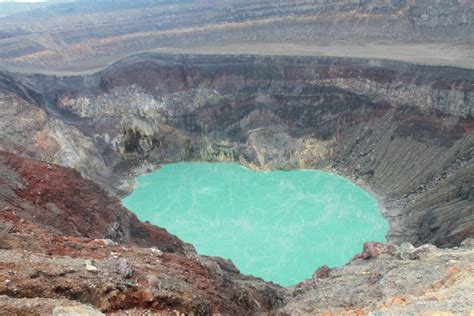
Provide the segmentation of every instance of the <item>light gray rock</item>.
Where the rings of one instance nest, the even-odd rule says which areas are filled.
[[[159,249],[156,247],[151,247],[150,250],[151,252],[159,256],[162,255],[163,252]]]
[[[469,249],[474,249],[474,238],[468,238],[464,240],[460,245],[461,247]]]
[[[85,263],[85,270],[91,272],[98,272],[98,268],[95,266],[94,265],[92,260],[86,260]]]
[[[118,243],[110,239],[96,239],[96,241],[100,241],[104,243],[107,246],[114,246],[118,244]]]
[[[410,260],[414,259],[412,254],[415,249],[415,248],[412,244],[408,242],[405,242],[400,245],[400,255],[402,259],[406,260]]]
[[[433,245],[429,244],[426,244],[416,248],[410,243],[406,242],[400,246],[400,255],[402,259],[407,260],[413,260],[418,259],[423,256],[427,255],[437,249],[437,247]]]
[[[101,316],[106,315],[93,308],[88,306],[83,305],[81,306],[56,306],[53,311],[52,315],[55,316]]]
[[[146,277],[150,286],[150,287],[155,288],[159,290],[161,289],[161,281],[157,276],[153,275],[147,275],[147,277]]]
[[[119,260],[118,258],[118,269],[123,278],[130,278],[133,273],[133,268],[131,264],[125,259],[124,258],[120,258]]]

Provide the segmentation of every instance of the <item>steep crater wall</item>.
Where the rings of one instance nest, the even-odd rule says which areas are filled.
[[[429,242],[443,246],[456,245],[474,232],[473,192],[474,172],[474,79],[472,70],[444,67],[433,67],[387,61],[318,57],[211,56],[144,54],[125,59],[94,75],[62,77],[38,75],[22,76],[10,73],[0,74],[1,106],[4,112],[1,147],[22,154],[76,168],[84,175],[116,193],[128,192],[134,175],[154,168],[161,163],[185,160],[234,161],[256,169],[322,168],[332,170],[365,185],[380,197],[385,217],[390,221],[389,240],[393,242],[410,241],[414,243]]]

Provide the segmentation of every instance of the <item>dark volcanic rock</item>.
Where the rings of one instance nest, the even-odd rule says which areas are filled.
[[[474,222],[472,187],[474,180],[474,78],[470,69],[416,65],[398,62],[328,57],[226,56],[142,54],[121,61],[96,74],[63,77],[38,75],[3,74],[0,106],[5,114],[0,148],[74,168],[112,192],[122,194],[130,191],[133,176],[155,168],[160,163],[186,160],[235,161],[254,169],[324,168],[356,179],[377,194],[383,205],[383,214],[390,223],[389,241],[396,243],[407,241],[417,244],[427,242],[441,246],[456,245],[473,234]],[[21,123],[22,129],[8,122],[15,120]]]
[[[328,278],[330,275],[331,270],[328,266],[324,265],[323,265],[316,270],[313,275],[313,280]]]

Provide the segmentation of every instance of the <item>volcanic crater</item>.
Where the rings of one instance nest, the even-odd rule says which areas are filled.
[[[457,305],[455,312],[472,311],[474,206],[474,78],[472,62],[472,9],[462,0],[452,4],[394,1],[342,1],[332,4],[297,0],[299,6],[283,6],[263,1],[195,2],[178,1],[153,5],[144,0],[130,6],[119,1],[108,9],[99,4],[60,4],[0,17],[0,114],[0,228],[0,306],[10,314],[49,313],[59,306],[87,309],[85,303],[110,314],[125,311],[202,314],[308,314],[351,311],[363,313],[382,310],[403,312],[427,310],[445,310]],[[241,273],[230,260],[197,254],[192,246],[150,223],[142,223],[118,201],[133,190],[135,177],[157,169],[163,164],[183,161],[233,162],[254,170],[320,169],[341,175],[369,190],[379,201],[381,212],[389,224],[388,245],[366,241],[361,253],[345,266],[335,269],[320,267],[310,279],[288,289]],[[353,53],[345,41],[369,41],[370,51],[366,57]],[[444,59],[432,45],[451,46],[461,58]],[[431,52],[425,63],[404,53],[412,47]],[[93,10],[100,33],[80,21]],[[291,43],[286,54],[275,52],[275,46]],[[385,59],[379,48],[398,46]],[[316,54],[326,45],[340,53]],[[34,12],[48,12],[51,22],[39,23],[45,18]],[[19,16],[34,24],[20,27]],[[35,38],[34,25],[41,29]],[[329,44],[345,46],[342,51]]]

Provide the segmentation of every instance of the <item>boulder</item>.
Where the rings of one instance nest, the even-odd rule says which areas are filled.
[[[327,265],[323,265],[316,270],[313,275],[313,280],[316,281],[317,279],[321,279],[328,278],[330,275],[331,270]]]
[[[357,257],[361,258],[366,259],[377,257],[381,254],[386,250],[385,244],[384,244],[380,242],[365,242],[363,246],[363,252]]]
[[[460,246],[463,248],[472,249],[474,249],[474,238],[469,238],[465,239],[465,240],[461,242]]]
[[[436,246],[430,244],[426,244],[416,248],[410,243],[406,242],[405,242],[401,244],[400,249],[400,257],[405,260],[413,260],[418,259],[423,256],[428,254],[437,248],[436,247]]]

